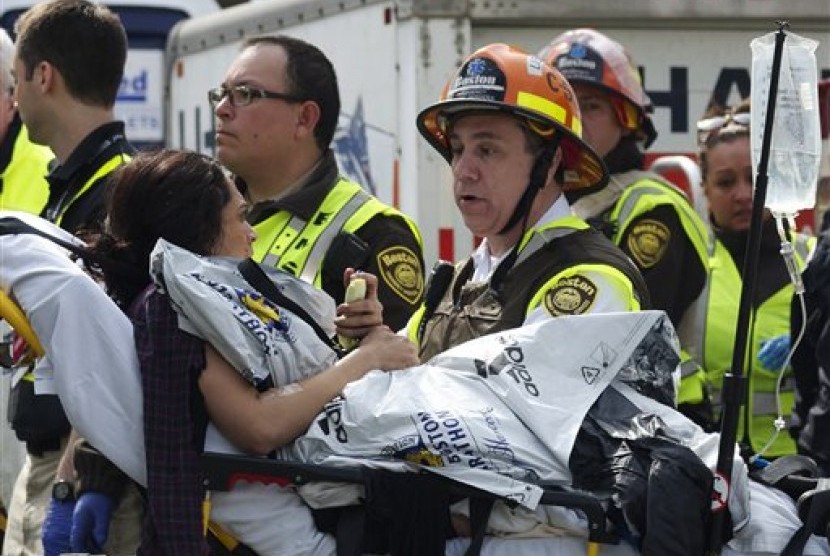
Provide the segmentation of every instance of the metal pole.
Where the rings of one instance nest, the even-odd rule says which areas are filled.
[[[722,499],[723,505],[713,509],[710,523],[709,554],[713,556],[719,554],[723,541],[723,532],[728,510],[728,502],[733,464],[734,450],[741,407],[745,403],[747,379],[743,374],[752,304],[755,295],[757,270],[762,230],[762,224],[768,179],[767,171],[783,46],[786,35],[784,30],[788,22],[777,22],[778,28],[776,35],[761,153],[756,176],[748,244],[742,271],[742,285],[731,371],[723,377],[721,432],[716,470],[714,500]]]

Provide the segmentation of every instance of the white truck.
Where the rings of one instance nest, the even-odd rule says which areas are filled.
[[[776,1],[772,0],[445,0],[259,0],[181,22],[170,32],[165,63],[169,87],[165,101],[165,134],[167,146],[212,153],[214,121],[207,102],[206,90],[219,84],[245,38],[262,34],[289,34],[317,44],[333,62],[338,74],[343,110],[334,144],[342,169],[383,199],[414,217],[422,229],[427,265],[439,257],[451,260],[467,255],[475,242],[459,218],[451,193],[451,177],[447,163],[420,138],[414,122],[419,111],[437,99],[441,90],[461,61],[476,48],[492,42],[508,42],[536,52],[561,31],[575,27],[594,27],[623,43],[641,66],[645,85],[655,107],[653,118],[659,134],[649,156],[695,152],[694,126],[711,98],[731,104],[750,93],[751,39],[777,30],[776,20],[789,20],[791,32],[819,40],[819,73],[830,78],[830,7],[827,0]]]

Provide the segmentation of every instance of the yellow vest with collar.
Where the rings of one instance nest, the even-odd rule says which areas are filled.
[[[53,223],[60,226],[64,216],[68,209],[88,190],[100,179],[108,175],[118,167],[132,159],[129,155],[118,153],[109,159],[103,164],[98,169],[83,185],[73,196],[69,203],[65,204],[53,219]]]
[[[341,176],[308,222],[283,209],[253,226],[258,236],[253,245],[253,260],[285,270],[318,287],[322,285],[322,263],[329,248],[336,237],[342,232],[354,233],[378,214],[401,217],[411,229],[419,244],[422,236],[413,221],[395,209],[383,203],[364,190],[360,185]]]

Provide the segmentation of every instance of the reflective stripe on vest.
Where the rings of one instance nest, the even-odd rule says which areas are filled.
[[[342,232],[354,232],[375,216],[381,214],[401,216],[410,228],[420,244],[421,240],[419,231],[412,221],[394,209],[384,204],[369,194],[358,184],[341,177],[328,194],[310,220],[306,221],[285,211],[280,211],[253,226],[259,237],[254,243],[254,259],[292,273],[310,283],[320,285],[322,263],[334,239]]]
[[[712,234],[709,244],[709,253],[707,265],[707,279],[700,295],[687,310],[678,329],[678,333],[682,346],[689,351],[690,355],[702,365],[704,365],[706,327],[712,292],[711,287],[712,282],[711,277],[712,272],[721,268],[723,264],[731,262],[731,256]],[[806,264],[806,261],[816,242],[816,238],[796,233],[794,251],[797,267],[802,270]]]
[[[338,209],[335,216],[315,239],[314,246],[306,258],[306,262],[300,275],[306,282],[312,282],[315,276],[320,263],[335,237],[339,234],[347,222],[371,197],[362,191],[357,193],[344,205]],[[292,216],[290,220],[272,246],[283,244],[287,245],[302,234],[309,223],[298,216]],[[273,267],[278,266],[285,250],[269,251],[262,262]]]
[[[708,232],[697,214],[677,187],[662,180],[657,176],[644,178],[638,174],[639,180],[628,186],[612,211],[609,219],[617,224],[614,241],[618,246],[622,234],[631,220],[658,206],[665,205],[671,205],[677,209],[680,217],[681,224],[692,243],[702,264],[706,266],[707,258]],[[650,206],[645,207],[640,204],[650,198]]]
[[[539,228],[533,229],[527,232],[520,247],[520,252],[513,266],[517,266],[532,255],[546,244],[554,240],[568,235],[577,231],[589,228],[589,225],[582,220],[574,216],[569,216],[554,221]]]
[[[569,216],[549,223],[538,228],[533,228],[526,231],[519,249],[519,254],[514,264],[514,268],[518,266],[524,261],[535,253],[547,243],[558,238],[589,227],[587,223],[575,216]],[[424,316],[426,307],[423,303],[420,308],[411,316],[406,326],[406,335],[415,345],[420,347],[421,342],[417,334]],[[454,281],[467,261],[462,261],[455,264],[454,276]],[[532,305],[532,298],[528,305],[527,312],[530,312]]]
[[[697,361],[693,360],[687,360],[680,363],[680,369],[681,379],[690,376],[694,374],[698,371],[699,367]]]
[[[740,271],[722,242],[714,241],[708,276],[703,295],[689,308],[694,314],[693,325],[679,328],[681,342],[705,369],[707,378],[713,392],[713,404],[716,410],[720,408],[720,393],[723,374],[731,370],[740,292],[742,287]],[[751,312],[749,326],[745,367],[741,370],[748,378],[749,397],[740,419],[740,438],[747,430],[753,449],[758,450],[767,443],[773,432],[772,422],[779,412],[775,398],[775,383],[779,374],[774,370],[765,368],[756,358],[762,341],[789,332],[789,309],[794,287],[788,282]],[[801,235],[791,236],[794,247],[796,264],[799,269],[804,267],[806,255],[816,240]],[[781,390],[781,411],[786,415],[791,409],[793,398],[793,380],[785,375]],[[792,452],[795,446],[788,435],[779,435],[767,455],[774,456]]]
[[[778,409],[774,392],[755,392],[752,396],[752,412],[754,416],[773,415],[778,415]],[[712,387],[711,390],[713,395],[712,404],[715,410],[720,411],[722,406],[720,398],[721,388]],[[781,393],[790,393],[794,391],[794,379],[791,377],[786,377],[782,380]],[[787,414],[787,408],[782,408],[785,415]]]
[[[777,406],[775,392],[757,392],[753,394],[753,415],[778,415],[779,410]],[[795,385],[794,377],[785,377],[782,381],[781,392],[793,392]],[[781,408],[786,415],[787,408]]]
[[[50,218],[54,224],[60,226],[63,218],[66,212],[86,191],[90,189],[97,180],[107,175],[120,165],[129,161],[131,156],[119,153],[111,158],[100,167],[84,184],[77,193],[73,196],[71,200],[62,207],[57,214]]]
[[[548,243],[576,232],[592,228],[589,224],[580,218],[574,215],[559,219],[528,232],[523,239],[523,244],[520,248],[520,253],[515,262],[516,267],[534,254]],[[621,278],[626,282],[630,283],[630,288],[625,294],[630,297],[630,306],[640,309],[640,301],[636,292],[636,287],[629,277],[619,269],[594,265],[579,264],[571,268],[584,267],[590,267],[590,271],[616,279]],[[530,298],[525,316],[529,315],[541,302],[543,291],[547,288],[543,287]],[[550,284],[549,280],[546,284]]]

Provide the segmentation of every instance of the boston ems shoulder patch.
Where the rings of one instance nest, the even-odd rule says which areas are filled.
[[[643,268],[650,268],[659,262],[665,253],[671,237],[671,232],[667,226],[661,222],[650,219],[646,219],[637,223],[628,235],[627,244],[629,250],[639,266]]]
[[[544,307],[551,316],[573,315],[582,314],[589,310],[596,299],[598,291],[596,285],[589,279],[580,275],[575,275],[561,280],[544,295]]]
[[[379,278],[389,286],[396,294],[409,303],[414,305],[421,298],[424,286],[422,269],[419,258],[408,248],[401,246],[393,246],[382,251],[376,256],[380,274]]]

